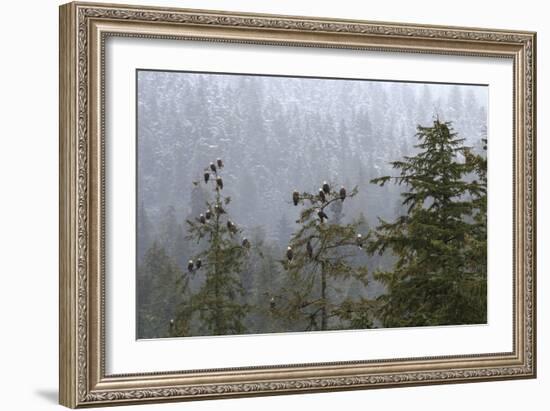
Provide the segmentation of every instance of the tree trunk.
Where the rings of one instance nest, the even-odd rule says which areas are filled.
[[[327,310],[326,289],[327,283],[326,279],[326,275],[323,268],[321,275],[321,302],[322,306],[321,311],[321,330],[326,330],[327,328]]]

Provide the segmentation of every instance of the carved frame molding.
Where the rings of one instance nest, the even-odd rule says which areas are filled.
[[[70,407],[160,401],[306,392],[536,377],[535,205],[536,34],[524,32],[354,21],[194,10],[139,7],[88,3],[70,3],[60,7],[60,403]],[[403,52],[507,57],[514,60],[514,239],[515,245],[514,266],[514,351],[510,353],[491,353],[483,355],[280,366],[116,376],[105,376],[104,320],[104,146],[103,114],[105,41],[110,35],[149,38],[192,39],[273,45],[346,48]]]

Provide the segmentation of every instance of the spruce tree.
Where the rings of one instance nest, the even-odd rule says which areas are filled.
[[[341,208],[333,205],[351,200],[357,193],[357,187],[347,194],[343,187],[339,190],[331,189],[329,184],[325,182],[316,194],[294,192],[292,198],[294,205],[301,205],[302,209],[298,220],[299,228],[292,236],[283,263],[287,276],[282,295],[272,297],[272,310],[290,323],[294,323],[295,330],[307,331],[349,328],[366,328],[372,325],[367,312],[366,302],[339,298],[345,291],[338,288],[347,279],[357,279],[365,287],[367,280],[367,268],[353,265],[353,260],[362,249],[364,240],[362,234],[357,232],[357,227],[362,223],[356,222],[344,224],[334,217],[341,212]]]
[[[486,258],[486,161],[483,156],[475,154],[453,130],[450,122],[442,122],[436,119],[430,127],[417,126],[417,154],[392,163],[394,169],[399,171],[399,175],[376,178],[371,181],[381,186],[389,182],[404,186],[405,190],[401,195],[405,213],[390,223],[381,219],[368,246],[369,252],[382,254],[390,250],[395,258],[393,269],[377,273],[376,277],[386,285],[387,293],[379,298],[379,314],[385,327],[486,323],[486,285],[487,281]]]
[[[175,327],[177,335],[184,335],[186,331],[182,325],[188,323],[197,324],[200,335],[216,335],[239,334],[245,332],[244,320],[249,308],[243,301],[245,291],[242,283],[241,274],[244,261],[251,242],[241,236],[242,230],[231,220],[227,211],[231,198],[222,194],[224,183],[222,174],[223,162],[219,159],[205,168],[202,181],[194,184],[203,184],[211,189],[214,199],[206,202],[204,212],[195,218],[187,220],[188,228],[188,240],[192,240],[205,247],[202,251],[188,259],[187,269],[192,276],[200,276],[200,289],[179,307],[179,313]]]
[[[137,270],[137,303],[138,309],[137,334],[138,338],[157,338],[168,337],[173,334],[174,320],[176,308],[183,300],[188,290],[188,276],[178,266],[174,260],[156,240],[146,253]]]

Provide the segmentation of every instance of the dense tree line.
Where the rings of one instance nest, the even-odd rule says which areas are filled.
[[[207,164],[221,155],[232,171],[225,175],[225,193],[232,198],[233,216],[249,238],[254,227],[263,227],[266,238],[284,249],[296,227],[300,209],[284,207],[289,192],[297,188],[310,191],[318,188],[318,183],[325,180],[351,187],[358,186],[357,198],[343,207],[348,223],[362,212],[370,226],[377,224],[377,217],[392,219],[401,211],[399,197],[403,187],[389,184],[381,188],[369,183],[371,179],[386,175],[392,172],[390,162],[415,153],[413,134],[417,124],[429,124],[435,112],[443,120],[452,120],[455,130],[479,151],[482,128],[486,123],[487,94],[485,88],[470,86],[252,76],[140,71],[138,75],[137,140],[138,215],[146,216],[148,228],[139,231],[138,262],[155,239],[163,238],[173,243],[184,240],[187,233],[186,219],[203,211],[207,192],[203,186],[190,187],[190,176],[195,176]],[[174,258],[180,260],[182,253],[174,254],[166,250]],[[170,213],[177,217],[175,223],[168,218]],[[184,269],[186,261],[178,261]]]

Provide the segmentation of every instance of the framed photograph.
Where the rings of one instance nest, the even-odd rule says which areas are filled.
[[[100,4],[72,3],[60,7],[60,404],[70,407],[201,399],[527,378],[536,377],[535,220],[535,99],[536,35],[526,32]]]

